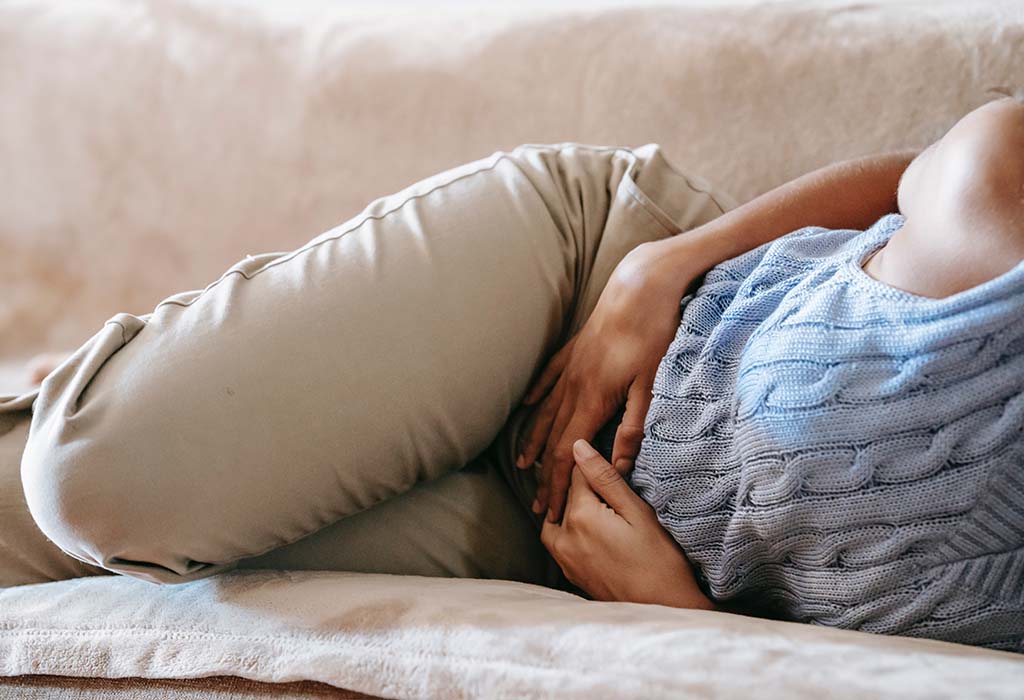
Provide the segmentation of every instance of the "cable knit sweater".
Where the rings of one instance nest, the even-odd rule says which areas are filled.
[[[1024,262],[987,283],[939,300],[900,291],[870,277],[860,265],[903,224],[900,215],[888,215],[866,231],[803,228],[710,269],[696,293],[684,299],[680,327],[657,372],[643,443],[631,481],[691,560],[707,593],[716,600],[744,602],[793,620],[881,633],[921,636],[1024,652]]]

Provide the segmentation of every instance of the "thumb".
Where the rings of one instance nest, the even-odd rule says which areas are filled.
[[[579,439],[573,445],[574,458],[580,470],[593,490],[617,513],[629,521],[631,516],[638,512],[637,505],[639,498],[632,490],[623,478],[586,440]]]

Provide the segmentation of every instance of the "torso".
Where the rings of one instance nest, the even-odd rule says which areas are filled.
[[[927,298],[888,285],[870,276],[860,265],[901,227],[903,218],[892,214],[864,232],[805,228],[713,268],[682,310],[680,327],[658,370],[644,438],[631,481],[703,576],[708,592],[719,601],[749,595],[780,601],[787,617],[849,627],[851,611],[865,611],[886,592],[919,585],[920,566],[950,567],[967,551],[984,562],[993,543],[972,533],[962,543],[956,538],[987,519],[999,496],[989,485],[1024,462],[1024,390],[1024,262],[980,286],[941,299]],[[892,625],[910,625],[900,616]],[[970,467],[956,467],[970,456]]]

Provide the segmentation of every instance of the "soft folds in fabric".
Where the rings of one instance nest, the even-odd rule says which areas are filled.
[[[873,632],[922,636],[1024,652],[1024,323],[1024,263],[986,283],[942,299],[925,298],[893,288],[869,277],[860,264],[902,225],[902,216],[885,216],[867,231],[804,228],[713,268],[683,311],[678,332],[659,368],[633,482],[703,575],[708,590],[717,600],[743,600],[775,609],[787,618]]]
[[[66,552],[85,562],[153,581],[179,582],[230,569],[238,559],[264,554],[466,465],[496,440],[543,361],[586,321],[616,263],[636,245],[678,233],[718,216],[724,208],[703,182],[672,169],[655,143],[633,149],[572,144],[528,144],[447,170],[370,204],[360,215],[291,252],[246,257],[203,290],[171,296],[146,315],[118,314],[42,383],[21,468],[28,506],[40,529]],[[473,518],[462,514],[461,527],[473,527]],[[474,545],[502,549],[502,541]],[[475,518],[495,517],[484,509]]]
[[[80,579],[0,591],[0,676],[27,673],[104,677],[195,678],[228,674],[268,682],[309,679],[388,698],[473,698],[556,700],[754,698],[769,700],[946,700],[1019,700],[1024,681],[1024,656],[925,640],[875,635],[712,612],[636,604],[587,601],[564,592],[506,581],[440,579],[327,572],[236,571],[179,586],[152,586],[127,577]],[[191,695],[222,700],[222,694]]]
[[[68,579],[106,572],[102,569],[86,564],[68,556],[46,538],[33,521],[26,504],[20,476],[20,463],[29,430],[33,393],[17,397],[0,397],[0,588],[34,583]]]

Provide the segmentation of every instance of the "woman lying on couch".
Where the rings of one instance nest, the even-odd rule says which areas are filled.
[[[575,584],[596,599],[741,610],[850,629],[921,636],[1022,651],[1024,624],[1024,103],[1005,97],[974,110],[922,154],[869,157],[820,169],[732,210],[723,195],[671,167],[654,143],[634,149],[563,144],[527,145],[445,171],[372,203],[361,215],[292,252],[247,257],[203,290],[171,296],[144,317],[120,313],[44,379],[39,393],[0,401],[0,412],[34,412],[21,466],[25,497],[37,526],[66,553],[93,566],[161,583],[189,581],[240,566],[494,577],[554,585]]]

